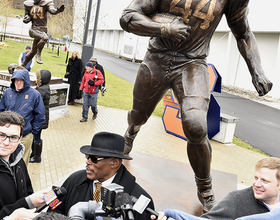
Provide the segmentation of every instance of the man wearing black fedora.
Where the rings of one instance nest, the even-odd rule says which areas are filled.
[[[140,185],[136,183],[136,179],[126,168],[122,163],[122,159],[132,160],[132,158],[124,155],[124,138],[117,134],[105,132],[100,132],[95,134],[90,145],[85,145],[80,148],[81,153],[85,154],[87,160],[86,163],[86,169],[75,172],[68,177],[62,186],[67,190],[67,194],[62,199],[61,197],[62,204],[53,211],[66,215],[72,206],[79,202],[86,202],[94,199],[99,183],[103,186],[107,186],[112,183],[115,183],[124,187],[124,193],[126,193],[137,198],[143,195],[151,199],[148,207],[154,209],[153,201],[151,197]],[[150,219],[150,214],[145,212],[141,215],[135,211],[134,213],[135,220],[146,220]],[[100,198],[94,200],[98,201]]]

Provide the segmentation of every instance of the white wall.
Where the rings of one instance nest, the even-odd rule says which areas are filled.
[[[210,53],[208,57],[208,63],[214,64],[217,69],[222,77],[222,83],[226,85],[238,86],[238,87],[253,91],[256,91],[251,81],[251,77],[247,65],[237,49],[236,41],[230,31],[229,33],[223,32],[216,32],[213,37],[210,46]],[[268,95],[274,98],[280,98],[280,73],[279,75],[280,67],[280,54],[279,41],[280,33],[255,33],[256,38],[260,54],[263,69],[266,75],[274,84],[272,89]]]

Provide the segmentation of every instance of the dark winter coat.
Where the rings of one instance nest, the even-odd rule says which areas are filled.
[[[42,128],[42,129],[46,129],[48,128],[49,120],[49,110],[50,92],[50,88],[48,84],[49,84],[51,77],[51,72],[48,70],[40,70],[40,69],[36,71],[36,79],[37,77],[36,83],[36,87],[37,91],[41,94],[43,101],[45,109],[45,122]]]
[[[71,207],[75,204],[79,202],[87,202],[92,199],[93,193],[93,181],[88,179],[87,178],[87,174],[85,170],[81,170],[74,173],[64,182],[62,186],[67,190],[67,194],[62,199],[62,204],[53,211],[66,215]],[[138,184],[136,183],[136,179],[126,168],[122,164],[112,182],[120,185],[124,187],[124,192],[129,194],[137,198],[139,198],[141,194],[151,199],[149,206],[150,208],[154,209],[153,201],[149,194]],[[150,220],[150,214],[144,213],[141,215],[135,212],[134,214],[135,220]]]
[[[69,58],[68,64],[66,70],[66,72],[69,72],[68,81],[68,82],[70,85],[68,100],[72,100],[76,99],[77,93],[78,95],[79,85],[80,80],[81,82],[83,70],[82,60],[77,58],[73,60],[72,58]]]
[[[0,156],[0,219],[11,214],[14,210],[23,207],[29,209],[28,203],[26,201],[25,197],[33,193],[33,189],[31,183],[26,166],[22,158],[23,152],[24,152],[24,148],[22,144],[19,144],[17,148],[11,156],[10,155],[9,164]]]
[[[259,200],[258,200],[254,197],[254,193],[252,187],[249,187],[242,190],[238,190],[231,192],[220,202],[215,206],[207,213],[201,216],[207,219],[220,220],[233,220],[237,218],[250,215],[263,213],[268,212],[269,212],[269,209]]]
[[[98,64],[98,62],[96,62],[95,68],[101,72],[103,76],[104,80],[104,83],[101,85],[105,87],[105,73],[102,65]]]
[[[40,93],[30,86],[30,81],[29,74],[27,70],[18,70],[13,73],[12,82],[10,88],[6,89],[3,94],[0,103],[0,112],[10,110],[15,112],[19,114],[23,117],[25,122],[25,126],[23,134],[23,137],[27,135],[30,131],[31,132],[36,135],[41,129],[45,121],[45,110],[43,101]],[[14,82],[16,78],[24,80],[24,88],[18,91],[15,88]]]

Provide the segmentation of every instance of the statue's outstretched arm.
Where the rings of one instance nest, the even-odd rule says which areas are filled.
[[[180,41],[186,39],[187,36],[189,36],[189,31],[190,27],[183,22],[181,18],[170,14],[170,22],[157,22],[152,19],[152,15],[156,14],[158,9],[158,4],[159,0],[151,0],[149,1],[145,0],[134,0],[128,8],[124,9],[123,13],[120,19],[120,25],[125,31],[133,33],[137,35],[144,36],[157,37],[161,37],[174,39]]]
[[[260,56],[255,37],[250,28],[248,23],[247,16],[247,10],[242,9],[239,15],[235,14],[234,17],[239,19],[232,19],[231,17],[227,17],[228,23],[231,29],[231,30],[237,41],[238,48],[241,54],[246,62],[252,77],[252,82],[258,93],[260,97],[268,93],[271,90],[273,83],[266,77],[262,67],[261,62]],[[247,8],[247,4],[245,8]]]
[[[52,2],[48,3],[48,10],[50,14],[55,15],[64,11],[65,7],[65,5],[61,5],[60,7],[56,8],[55,9],[54,4],[55,3]]]

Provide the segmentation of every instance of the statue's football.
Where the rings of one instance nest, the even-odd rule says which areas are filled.
[[[172,14],[166,13],[157,13],[153,15],[152,14],[151,19],[154,21],[160,23],[170,23],[174,21],[178,16]]]

